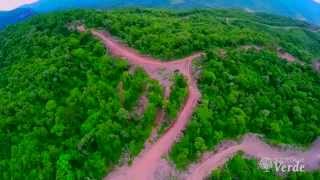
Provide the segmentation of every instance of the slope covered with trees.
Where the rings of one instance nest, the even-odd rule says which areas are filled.
[[[212,50],[202,64],[202,72],[198,83],[202,92],[203,97],[182,139],[172,150],[171,156],[178,167],[183,167],[194,160],[204,151],[210,149],[223,140],[234,138],[249,132],[263,134],[274,143],[281,143],[306,145],[313,142],[320,135],[320,110],[317,108],[320,104],[320,94],[319,75],[313,72],[311,68],[292,63],[291,64],[278,58],[277,55],[269,51],[258,50],[254,49],[245,50],[240,48],[227,51],[221,57],[221,50]]]
[[[131,10],[123,10],[111,11],[108,13],[96,13],[92,16],[92,12],[88,11],[86,16],[84,12],[81,17],[88,16],[84,20],[85,24],[95,27],[102,27],[123,40],[133,47],[139,50],[144,54],[148,54],[165,59],[171,59],[185,56],[193,52],[198,51],[209,50],[216,47],[224,48],[229,47],[237,47],[244,45],[252,44],[265,47],[274,50],[279,47],[281,47],[288,52],[303,61],[308,62],[320,56],[320,34],[313,31],[308,25],[282,17],[272,16],[258,14],[247,13],[242,11],[214,10],[199,10],[180,12],[153,10],[129,9]]]
[[[129,72],[129,65],[125,62],[105,55],[105,48],[101,43],[93,39],[90,34],[82,34],[70,32],[67,28],[67,21],[61,21],[60,16],[51,16],[43,18],[37,18],[27,23],[11,27],[0,33],[0,142],[1,146],[0,155],[0,179],[65,179],[102,178],[113,165],[118,163],[120,158],[124,153],[130,156],[138,154],[150,133],[157,110],[161,106],[162,96],[162,89],[156,81],[150,80],[141,68],[133,72]],[[149,102],[142,116],[135,116],[133,110],[139,98],[145,90]]]
[[[43,15],[33,18],[32,22],[40,21],[54,30],[55,28],[52,23],[58,22],[51,22],[49,17],[54,16],[60,19],[59,23],[75,21],[79,21],[85,24],[89,27],[98,27],[108,31],[142,53],[147,54],[167,60],[185,56],[197,51],[209,50],[216,47],[224,48],[229,47],[233,48],[243,45],[258,45],[275,51],[278,46],[303,61],[308,62],[320,56],[320,31],[316,31],[311,25],[283,17],[265,14],[257,14],[236,10],[210,10],[176,11],[148,9],[119,9],[121,10],[99,11],[93,11],[89,10],[60,12],[47,15]],[[49,21],[42,21],[45,17]]]

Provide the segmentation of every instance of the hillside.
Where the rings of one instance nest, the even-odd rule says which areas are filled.
[[[261,134],[266,142],[274,144],[284,144],[307,148],[320,136],[320,76],[314,67],[320,56],[320,32],[306,23],[287,18],[258,13],[254,14],[238,10],[209,10],[177,11],[146,9],[120,9],[111,11],[78,10],[52,13],[33,17],[26,22],[10,26],[0,32],[0,147],[0,179],[100,179],[117,171],[118,165],[129,174],[136,168],[147,167],[133,175],[153,173],[152,168],[158,164],[148,159],[158,159],[165,156],[182,171],[201,157],[203,153],[214,150],[218,144],[230,139],[237,139],[248,133]],[[249,167],[253,167],[252,162],[245,162]],[[236,174],[231,168],[227,173]],[[220,176],[213,172],[213,178]],[[269,174],[271,179],[275,174]],[[315,174],[305,172],[311,176]]]

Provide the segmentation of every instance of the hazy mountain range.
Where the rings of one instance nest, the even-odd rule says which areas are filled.
[[[5,12],[0,12],[0,29],[10,24],[14,24],[15,23],[26,19],[27,18],[32,16],[36,14],[31,8],[19,8],[14,10]]]
[[[29,5],[25,5],[22,10],[17,10],[6,12],[0,12],[0,23],[0,27],[7,23],[13,23],[30,16],[36,13],[40,13],[73,8],[97,8],[101,9],[119,7],[153,7],[172,8],[176,9],[183,8],[238,8],[244,9],[248,11],[261,11],[275,14],[282,15],[304,20],[314,24],[320,25],[320,0],[80,0],[41,0],[36,3]],[[10,21],[1,19],[4,16],[9,16],[4,14],[16,15],[18,17],[10,18]]]

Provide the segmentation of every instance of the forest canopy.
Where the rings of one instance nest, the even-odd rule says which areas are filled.
[[[106,175],[108,170],[118,163],[121,156],[125,153],[131,156],[137,155],[143,147],[144,142],[150,133],[156,113],[162,102],[162,89],[156,81],[150,79],[143,70],[139,69],[133,72],[129,72],[129,65],[124,61],[105,55],[106,51],[103,45],[89,34],[82,34],[68,31],[66,27],[68,21],[61,23],[61,16],[57,15],[35,22],[33,21],[9,28],[1,32],[0,63],[0,142],[1,146],[0,173],[0,179],[81,179],[86,177],[99,179]],[[134,109],[144,91],[149,100],[146,108],[142,115],[137,116]]]

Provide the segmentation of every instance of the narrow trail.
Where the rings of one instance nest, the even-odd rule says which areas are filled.
[[[320,72],[320,59],[316,61],[313,63],[313,65],[314,69],[319,72]]]
[[[192,114],[201,96],[200,92],[197,87],[196,81],[193,76],[192,67],[192,61],[202,57],[204,53],[196,53],[188,57],[178,60],[168,62],[164,62],[151,57],[142,55],[113,38],[111,35],[103,31],[91,30],[91,33],[97,38],[101,40],[112,55],[127,60],[132,65],[138,66],[144,69],[149,76],[154,79],[159,81],[165,89],[165,97],[170,93],[170,80],[167,75],[178,71],[186,77],[188,84],[189,95],[185,103],[174,124],[169,128],[167,132],[154,143],[145,148],[130,166],[125,165],[116,169],[108,175],[105,179],[116,180],[149,180],[156,179],[155,174],[160,164],[163,163],[163,157],[167,154],[174,143],[180,136]],[[209,157],[204,159],[198,163],[191,166],[188,171],[177,178],[182,179],[196,180],[205,178],[215,169],[222,166],[230,158],[239,151],[243,152],[247,155],[258,159],[263,158],[278,158],[291,157],[303,159],[305,163],[306,170],[312,170],[320,167],[320,140],[316,141],[312,147],[307,151],[289,150],[285,150],[270,146],[254,135],[246,135],[240,143],[234,142],[230,144],[226,147],[210,154]],[[78,31],[85,31],[84,27],[78,27]]]

